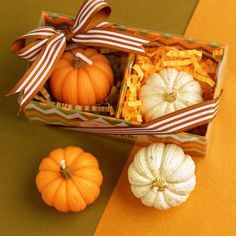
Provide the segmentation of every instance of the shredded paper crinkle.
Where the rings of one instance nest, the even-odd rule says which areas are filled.
[[[204,99],[208,99],[212,96],[215,85],[215,75],[217,68],[217,63],[222,55],[224,50],[222,49],[213,50],[212,57],[208,57],[203,55],[202,51],[194,49],[190,50],[181,50],[176,47],[164,46],[158,47],[147,47],[146,50],[147,56],[140,55],[136,55],[134,60],[134,64],[131,71],[131,75],[127,78],[126,82],[127,90],[125,95],[125,99],[122,111],[122,115],[125,120],[141,123],[142,121],[141,108],[142,104],[138,97],[138,93],[140,88],[145,81],[146,78],[155,73],[158,73],[162,70],[169,67],[174,68],[180,71],[184,71],[191,74],[194,78],[199,81],[203,89],[204,93],[203,95]]]

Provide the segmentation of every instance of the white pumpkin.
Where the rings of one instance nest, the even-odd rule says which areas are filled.
[[[162,210],[177,206],[184,202],[188,198],[190,193],[195,187],[196,182],[195,171],[195,164],[190,156],[185,154],[182,148],[174,144],[170,144],[156,143],[157,144],[152,144],[148,147],[140,149],[135,156],[133,161],[130,165],[128,171],[128,178],[131,185],[131,190],[134,195],[141,200],[144,205]]]
[[[187,107],[201,102],[203,101],[202,94],[202,90],[200,85],[198,81],[194,80],[191,74],[182,71],[180,72],[172,68],[162,70],[159,74],[154,74],[148,77],[144,85],[140,88],[139,97],[142,103],[142,107],[141,111],[143,117],[146,122],[162,116]]]

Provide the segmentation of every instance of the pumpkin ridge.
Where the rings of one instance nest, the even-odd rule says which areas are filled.
[[[141,158],[139,159],[140,167],[145,170],[146,168],[147,170],[150,174],[151,175],[147,175],[146,173],[147,178],[151,180],[152,181],[155,177],[150,170],[150,169],[146,162],[146,154],[144,158]]]
[[[69,200],[68,200],[69,199],[69,191],[68,190],[69,187],[68,187],[68,181],[66,181],[66,199],[67,199],[67,206],[68,206],[69,212],[71,210],[71,206],[70,206]],[[77,191],[77,192],[79,192]],[[71,178],[70,178],[71,179]],[[77,190],[77,189],[76,189]],[[78,194],[78,193],[77,194]]]
[[[168,101],[165,109],[165,113],[166,115],[169,108],[170,105]]]
[[[88,166],[76,169],[73,169],[73,172],[75,172],[83,169],[90,168],[98,169],[100,167],[96,167],[88,165]]]
[[[169,209],[172,205],[170,202],[171,198],[170,200],[170,196],[169,198],[164,190],[162,193],[163,195],[163,199],[168,207]]]
[[[164,102],[162,101],[157,104],[155,104],[149,108],[144,111],[146,112],[142,111],[142,113],[145,113],[144,117],[149,116],[149,113],[157,106],[162,103]],[[152,117],[153,117],[153,116],[152,115]]]
[[[54,162],[55,162],[55,163],[59,168],[60,170],[61,165],[60,167],[60,163],[57,163],[50,155],[52,152],[50,152],[48,157],[49,158]],[[63,148],[58,148],[58,149],[62,150],[63,154],[64,157],[65,152]],[[52,151],[58,150],[56,149]]]
[[[50,158],[60,169],[60,164],[58,164],[55,160],[50,157],[47,158]],[[51,170],[50,169],[50,171],[51,171]]]
[[[83,149],[83,152],[79,153],[77,156],[70,165],[71,168],[76,160],[77,161],[78,158],[80,158],[80,154],[81,155],[85,153],[91,154],[87,152],[86,153]],[[88,165],[89,166],[85,166],[81,168],[76,169],[74,170],[73,168],[73,171],[75,171],[83,169],[89,167],[99,168],[99,163],[97,167],[96,167]],[[93,155],[92,157],[96,159]]]
[[[169,86],[168,80],[167,82],[162,75],[160,75],[161,79],[166,86],[166,87],[170,87]]]
[[[64,60],[70,63],[73,61],[73,57],[74,57],[73,53],[71,51],[67,51],[62,55],[61,60]]]
[[[39,171],[45,171],[58,172],[58,170],[53,170],[49,168],[49,169],[42,168],[42,164],[46,165],[45,164],[45,162],[52,162],[53,164],[53,166],[54,164],[57,169],[58,167],[58,166],[51,158],[47,157],[45,157],[41,162],[41,163],[39,167]]]
[[[146,177],[147,176],[142,173],[139,172],[141,171],[136,171],[138,170],[134,167],[134,163],[132,163],[129,168],[128,171],[129,176],[129,180],[130,179],[134,182],[136,183],[133,185],[138,186],[142,185],[141,186],[149,185],[151,184],[153,180]],[[142,178],[142,182],[141,184],[139,181],[136,180],[138,179],[137,176]],[[133,178],[134,173],[133,175],[134,172],[136,176],[134,177]],[[132,175],[130,174],[129,173],[132,173]],[[144,182],[145,180],[145,183],[142,183]]]
[[[90,180],[86,178],[80,176],[74,175],[73,177],[81,179],[84,179],[89,182],[95,185],[99,188],[99,186],[97,184]],[[72,177],[71,180],[73,179]],[[74,179],[73,182],[74,184]]]
[[[84,55],[90,59],[92,59],[90,58],[94,55],[97,55],[99,53],[94,49],[90,48],[86,48],[83,53],[84,53]],[[92,53],[92,54],[89,53],[93,52]]]
[[[75,182],[73,178],[70,180],[72,180],[76,188],[79,192],[83,199],[86,205],[90,205],[92,203],[87,203],[85,200],[83,195],[80,191]],[[89,182],[96,186],[98,189],[100,194],[100,189],[98,185],[91,181],[87,180]],[[90,193],[94,198],[95,199],[91,202],[94,202],[97,198],[99,196],[97,196],[92,193]],[[74,177],[78,178],[83,179],[83,178],[76,176]],[[84,187],[84,185],[80,185],[82,186],[83,189]]]
[[[167,176],[165,176],[165,180],[166,179],[170,177],[178,171],[178,170],[182,165],[183,164],[184,164],[186,158],[186,154],[181,162],[172,173]],[[167,180],[167,182],[168,182],[168,181]]]
[[[76,158],[74,159],[70,165],[70,167],[73,166],[74,162],[79,158],[81,157],[79,157],[83,152],[84,154],[84,150],[82,148],[83,151],[82,152],[77,154]],[[73,169],[72,173],[74,171]]]
[[[106,96],[108,96],[108,94],[110,90],[110,82],[106,76],[101,70],[96,68],[97,67],[94,67],[92,68],[98,71],[103,75],[107,83],[105,85],[105,81],[99,81],[99,83],[103,83],[105,86],[106,92]],[[94,83],[92,81],[92,76],[90,76],[90,73],[88,71],[88,67],[84,66],[86,67],[83,68],[89,76],[90,83],[91,83],[94,90],[96,97],[97,102],[98,100],[100,100],[102,99],[99,99],[100,95],[98,96],[97,92],[96,94],[96,89],[94,87]],[[105,96],[102,100],[104,100],[106,98]],[[99,101],[100,102],[102,101]]]
[[[150,178],[146,175],[144,174],[142,174],[144,173],[139,171],[134,167],[135,172],[140,176],[144,178],[148,181],[151,181],[147,184],[149,184],[154,180]],[[133,179],[134,181],[136,180],[134,179]]]
[[[192,175],[188,177],[188,179],[183,180],[179,181],[175,180],[177,181],[168,181],[170,180],[166,181],[170,184],[178,184],[180,182],[185,182],[192,178],[195,174],[193,173]]]
[[[50,205],[54,206],[53,202],[54,202],[55,195],[62,182],[62,179],[60,177],[56,179],[55,180],[50,182],[50,183],[45,186],[44,187],[42,191],[42,195],[44,190],[48,185],[49,187],[49,184],[51,184],[58,179],[60,182],[57,188],[56,189],[56,190],[53,195],[52,198],[52,204]]]
[[[56,99],[61,100],[62,98],[62,94],[59,93],[59,94],[55,96],[55,94],[56,94],[58,93],[54,91],[61,90],[59,91],[61,91],[63,86],[65,82],[65,80],[67,76],[73,69],[74,68],[70,66],[65,66],[67,67],[59,68],[55,71],[53,71],[53,73],[50,78],[50,85],[52,92],[53,95]],[[65,71],[63,70],[68,70],[66,74],[62,77],[61,78],[62,82],[60,87],[57,87],[57,90],[55,88],[56,86],[52,84],[55,84],[55,80],[57,79],[57,75],[62,72],[59,71]],[[69,68],[71,67],[71,69]],[[58,85],[58,82],[57,83]]]
[[[72,178],[68,181],[72,181],[71,182],[75,188],[77,192],[78,195],[80,195],[80,200],[82,200],[84,205],[86,206],[82,209],[86,208],[87,204],[84,200],[82,195],[81,194],[79,190],[75,184]],[[68,184],[66,185],[67,199],[69,199],[69,188],[68,190],[69,186]],[[72,211],[72,206],[71,208],[70,204],[68,200],[68,206],[71,211]]]
[[[173,70],[175,74],[174,83],[171,85],[173,89],[175,86],[177,82],[178,84],[178,77],[180,76],[180,72],[177,70],[173,68],[171,68],[172,72]],[[169,77],[171,77],[170,75]]]
[[[54,70],[53,73],[56,72],[57,72],[57,70],[67,67],[69,67],[71,64],[69,61],[61,58],[60,61],[64,61],[65,64],[65,62],[69,64],[64,65],[59,66],[61,67],[57,67],[57,65],[56,65]]]
[[[81,168],[76,169],[76,171],[80,169],[86,168],[88,167],[92,167],[99,168],[99,164],[97,160],[92,154],[87,152],[85,152],[81,153],[81,155],[83,157],[77,157],[71,165],[70,166],[72,171],[74,171],[74,168],[76,167],[73,167],[75,163],[74,162],[77,161],[81,162],[81,160],[78,160],[82,158],[84,159],[82,160],[86,161],[86,159],[88,156],[90,161],[94,161],[94,163],[89,163],[89,166],[88,164],[85,166]],[[94,165],[95,164],[97,165]]]
[[[167,183],[166,187],[168,190],[169,191],[177,195],[184,196],[188,195],[185,193],[180,193],[169,187]]]
[[[151,168],[151,164],[149,160],[151,160],[151,158],[149,156],[145,155],[145,162],[147,163],[147,167],[149,171],[152,175],[155,180],[156,177],[156,173],[155,175],[154,169]]]
[[[165,103],[165,106],[166,104],[165,111],[168,109],[169,103],[168,101],[163,101],[162,103],[163,107]]]
[[[103,178],[102,173],[100,169],[96,167],[90,167],[86,168],[81,168],[80,170],[74,171],[74,176],[82,177],[80,176],[84,177],[83,178],[93,182],[99,186],[101,186],[102,182],[103,182]]]
[[[50,184],[58,179],[60,179],[60,176],[57,177],[45,185],[41,190],[42,193],[44,189],[44,188],[48,186]]]
[[[74,69],[70,71],[64,78],[64,80],[61,87],[62,88],[61,91],[61,96],[62,100],[64,100],[63,91],[65,89],[63,89],[68,76],[76,69],[72,68]]]
[[[147,181],[149,181],[149,182],[144,184],[144,183],[140,185],[136,184],[133,184],[133,185],[138,187],[141,186],[151,185],[151,184],[153,180],[149,179],[147,179],[142,173],[138,172],[135,170],[138,174],[140,176],[144,178],[146,178]],[[137,180],[132,177],[130,177],[131,180],[135,182],[137,182]]]
[[[113,78],[109,79],[109,76],[107,76],[107,72],[103,72],[106,70],[104,70],[101,68],[100,68],[94,64],[93,63],[93,67],[100,71],[104,74],[110,85],[111,87],[114,81],[114,80],[114,75],[111,76],[113,77]],[[113,71],[111,70],[112,73],[113,74]]]
[[[109,61],[104,55],[100,54],[96,53],[98,54],[94,54],[88,58],[91,59],[93,61],[100,61],[104,62],[110,66],[110,62]]]
[[[182,102],[180,103],[184,104],[185,107],[189,106],[189,103],[188,105],[186,99],[184,99],[182,95],[178,94],[178,102]],[[192,103],[192,105],[193,105],[193,104]]]
[[[61,180],[61,182],[58,187],[56,191],[55,192],[54,198],[53,199],[52,204],[55,208],[55,203],[54,203],[58,192],[61,187],[63,183],[63,181],[67,182],[65,180]],[[66,198],[67,200],[67,190],[66,192]],[[66,200],[67,203],[67,208],[70,208],[68,207],[68,203]],[[66,185],[67,187],[67,184]]]
[[[66,148],[65,149],[65,161],[68,167],[70,168],[73,164],[74,162],[78,157],[80,155],[85,152],[84,151],[82,148],[76,149],[78,148],[74,146],[70,146]],[[69,160],[68,156],[68,152],[66,156],[66,149],[67,151],[69,147],[71,151],[72,148],[74,154],[75,152],[76,154],[73,161],[72,161],[69,166],[68,162]]]
[[[89,79],[90,85],[91,83],[91,87],[93,90],[94,96],[96,97],[96,101],[97,99],[96,91],[94,87],[91,79],[88,72],[87,73],[86,66],[82,68],[81,68],[87,75]],[[90,96],[90,95],[89,94],[89,96]]]
[[[72,208],[73,208],[70,204],[70,203],[69,199],[71,198],[69,189],[69,185],[67,181],[66,186],[66,192],[67,196],[68,206],[71,212],[72,210],[73,212]],[[87,205],[79,191],[76,186],[72,180],[72,177],[70,180],[72,185],[73,185],[77,192],[77,193],[80,197],[80,201],[84,201],[83,202],[85,206],[83,209],[87,206]]]
[[[168,200],[168,205],[171,206],[169,207],[178,206],[189,197],[189,193],[183,195],[174,193],[168,190],[164,193],[165,196]],[[168,194],[172,194],[172,196],[168,196]]]
[[[132,166],[134,170],[138,175],[143,177],[144,178],[148,181],[151,181],[152,183],[153,179],[154,178],[151,178],[147,175],[143,172],[145,171],[140,172],[141,169],[142,171],[143,170],[142,166],[143,165],[139,163],[140,162],[138,158],[138,161],[135,161],[132,165]],[[138,166],[136,167],[137,163],[135,162],[139,162],[138,163]],[[141,168],[140,169],[139,171],[138,169],[136,168]],[[142,150],[139,151],[142,152]]]
[[[66,65],[58,68],[56,68],[54,69],[53,74],[58,72],[58,70],[64,69],[70,66]]]
[[[180,90],[189,83],[193,83],[191,82],[196,81],[193,77],[193,80],[188,81],[176,89]]]
[[[160,192],[158,192],[157,191],[156,196],[153,202],[153,206],[155,206],[155,203],[159,201],[159,196]]]
[[[164,177],[162,176],[163,174],[163,165],[165,161],[165,160],[167,157],[168,152],[168,148],[166,148],[170,146],[168,145],[165,146],[165,147],[161,161],[160,168],[160,177]]]
[[[87,178],[83,176],[73,175],[75,176],[82,179],[86,179],[85,180],[95,184],[96,186],[100,187],[101,185],[100,186],[96,183]]]
[[[196,185],[196,176],[195,174],[187,180],[185,181],[181,181],[177,183],[171,184],[170,182],[168,190],[169,188],[170,190],[172,186],[173,187],[175,191],[180,191],[176,193],[180,195],[185,195],[191,193],[189,192],[193,191]]]
[[[78,79],[79,69],[77,69],[77,76],[75,80],[76,82],[75,81],[76,86],[75,86],[77,89],[78,85]],[[76,102],[78,105],[79,98],[78,91],[76,94],[76,101],[78,102]],[[75,160],[77,158],[76,156]]]
[[[177,105],[176,101],[173,103],[176,111],[179,109]],[[178,100],[178,102],[179,102],[184,105],[182,102]]]
[[[188,176],[188,178],[180,181],[178,180],[173,181],[169,180],[166,180],[166,182],[168,182],[170,184],[177,184],[181,182],[182,183],[187,181],[192,178],[194,178],[192,177],[196,174],[194,173],[190,176]],[[169,175],[169,177],[170,177],[170,176]]]
[[[191,96],[195,101],[195,103],[194,101],[195,105],[198,99],[200,103],[201,102],[203,101],[201,96],[200,96],[197,94],[193,94],[190,92],[181,92],[181,95],[180,95],[183,99],[187,96]]]
[[[170,199],[165,195],[165,191],[161,192],[159,192],[159,195],[162,195],[162,200],[164,201],[164,205],[165,205],[163,209],[169,209],[171,207],[171,203],[170,205],[168,201]],[[163,207],[163,202],[162,205]]]

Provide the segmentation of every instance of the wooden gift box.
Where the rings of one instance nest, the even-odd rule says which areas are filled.
[[[75,106],[68,105],[60,106],[43,102],[38,99],[34,99],[25,107],[24,112],[29,121],[39,124],[44,124],[64,127],[65,128],[79,130],[83,127],[82,131],[86,131],[86,127],[104,127],[115,126],[119,127],[136,125],[137,124],[122,119],[78,110]],[[188,154],[201,157],[206,155],[208,143],[211,131],[212,123],[207,124],[186,132],[182,132],[177,134],[165,135],[111,135],[115,138],[125,141],[135,141],[140,144],[145,145],[154,142],[174,143],[182,147]],[[222,58],[218,65],[216,77],[216,86],[213,99],[220,95],[222,88],[222,79],[225,66],[227,51],[227,46],[225,45],[212,42],[206,42],[182,37],[170,34],[151,32],[147,30],[131,28],[119,25],[113,26],[136,34],[143,34],[148,35],[154,38],[162,45],[170,46],[181,45],[187,49],[198,49],[209,52],[214,49],[221,48],[224,50]],[[59,15],[58,13],[43,12],[40,21],[40,26],[50,25],[56,28],[64,29],[73,23],[73,17]],[[116,117],[120,117],[122,106],[122,98],[126,88],[125,80],[129,74],[134,61],[134,54],[127,55],[126,67],[124,71],[124,78],[121,86],[120,97],[117,107]]]

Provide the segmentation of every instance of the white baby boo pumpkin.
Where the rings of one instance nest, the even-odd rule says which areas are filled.
[[[128,171],[128,178],[131,185],[131,190],[134,195],[141,200],[144,205],[162,210],[177,206],[186,201],[190,193],[195,187],[196,182],[195,171],[195,165],[191,157],[185,154],[182,148],[174,144],[170,144],[156,143],[157,144],[152,144],[148,147],[140,149],[135,156],[133,161],[130,165]]]
[[[144,85],[140,89],[139,94],[139,98],[142,102],[142,107],[141,111],[145,121],[147,122],[159,117],[201,102],[203,101],[202,94],[202,90],[200,85],[198,81],[194,80],[191,74],[182,71],[180,72],[173,68],[169,68],[163,70],[148,77]]]

